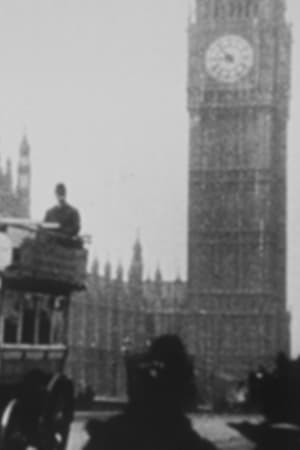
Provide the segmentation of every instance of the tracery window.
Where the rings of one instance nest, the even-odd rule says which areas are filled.
[[[53,320],[52,313],[52,306],[51,297],[49,296],[43,297],[43,296],[39,299],[38,316],[38,335],[37,339],[39,344],[50,344],[51,319]]]
[[[33,296],[29,294],[26,294],[22,302],[21,328],[22,332],[21,333],[21,342],[28,344],[33,344],[35,340],[36,321],[36,317],[37,311],[35,300]]]
[[[12,293],[8,293],[7,298],[8,301],[5,302],[3,307],[4,325],[4,333],[3,338],[5,343],[16,343],[18,340],[18,329],[19,325],[20,309],[21,305],[18,296]]]
[[[7,291],[3,299],[3,342],[7,344],[18,344],[41,345],[60,344],[64,342],[65,334],[65,325],[66,319],[65,314],[66,310],[65,297],[54,297],[49,295],[29,294],[25,294]]]
[[[63,297],[59,296],[54,299],[53,304],[52,326],[51,335],[51,341],[54,343],[62,343],[64,339],[64,335],[65,317],[64,318],[65,310],[65,303],[64,305],[65,300]]]

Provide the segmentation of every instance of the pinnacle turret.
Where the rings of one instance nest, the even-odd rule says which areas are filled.
[[[121,263],[119,263],[117,268],[116,275],[116,279],[119,283],[123,283],[124,273],[123,267]]]
[[[21,142],[20,149],[20,155],[23,156],[27,156],[27,158],[30,154],[30,148],[27,136],[25,135],[24,135]]]
[[[97,278],[99,275],[99,261],[97,257],[95,257],[92,263],[91,271],[92,275],[96,276]]]
[[[134,245],[133,250],[133,254],[131,264],[129,270],[128,283],[129,287],[130,295],[138,301],[140,301],[143,295],[143,268],[144,270],[143,264],[142,247],[139,239],[137,239]]]
[[[160,267],[158,266],[155,273],[155,282],[157,285],[161,285],[162,281],[163,281],[162,274]]]
[[[141,284],[143,280],[143,266],[142,247],[139,239],[137,239],[134,245],[133,251],[133,255],[131,263],[129,270],[129,282],[135,284]]]
[[[104,278],[107,283],[109,283],[111,282],[111,278],[112,270],[111,263],[108,261],[107,261],[104,267]]]

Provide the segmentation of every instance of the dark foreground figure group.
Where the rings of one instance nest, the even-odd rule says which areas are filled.
[[[185,416],[185,412],[195,398],[195,388],[192,365],[180,340],[175,336],[164,336],[155,340],[146,353],[139,357],[128,359],[127,365],[129,402],[125,411],[105,422],[92,421],[87,424],[87,428],[90,438],[84,450],[214,450],[216,446],[201,437],[193,430],[189,419]]]
[[[263,413],[266,418],[271,422],[284,423],[288,423],[300,426],[300,358],[294,361],[289,359],[283,354],[279,354],[276,363],[276,368],[270,372],[261,367],[258,373],[251,373],[249,379],[250,393],[252,400]]]
[[[127,387],[129,402],[124,412],[105,421],[99,421],[95,420],[88,422],[86,429],[89,435],[89,439],[83,450],[216,450],[216,447],[193,430],[190,420],[186,417],[186,412],[195,406],[196,392],[193,367],[183,345],[178,337],[166,335],[159,338],[154,341],[145,353],[127,358]],[[245,422],[228,424],[251,442],[256,450],[300,450],[300,430],[287,427],[274,427],[265,414],[266,420],[258,425]],[[280,395],[277,399],[281,405],[285,405]],[[276,398],[276,391],[271,394]]]

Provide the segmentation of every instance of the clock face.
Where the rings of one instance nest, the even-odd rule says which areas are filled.
[[[254,52],[252,47],[249,42],[242,37],[235,35],[227,35],[219,38],[210,45],[206,53],[206,69],[211,77],[220,82],[230,84],[238,82],[248,74],[252,67],[254,62]]]

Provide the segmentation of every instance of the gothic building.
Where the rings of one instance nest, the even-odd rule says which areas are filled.
[[[184,308],[186,297],[186,284],[179,279],[172,282],[165,282],[159,269],[158,269],[153,280],[143,278],[143,264],[141,244],[137,241],[134,246],[133,255],[127,279],[124,279],[122,266],[118,267],[113,277],[110,263],[106,264],[102,274],[99,273],[99,264],[95,262],[87,284],[87,291],[79,295],[75,295],[72,302],[69,332],[70,352],[68,360],[68,372],[76,383],[77,387],[90,385],[97,395],[105,397],[124,397],[126,393],[125,385],[124,360],[123,350],[125,342],[131,345],[134,351],[143,348],[147,340],[164,333],[178,333],[185,325],[184,317],[185,313]]]
[[[286,190],[287,130],[290,87],[290,66],[291,44],[290,29],[285,20],[285,0],[197,0],[189,28],[188,107],[190,122],[188,285],[188,303],[196,318],[189,335],[189,346],[196,358],[200,379],[209,385],[220,378],[245,376],[248,370],[260,364],[269,365],[278,351],[289,352],[289,319],[286,300]]]
[[[30,214],[30,200],[31,178],[30,153],[30,147],[26,136],[24,136],[20,146],[19,159],[16,183],[14,182],[12,170],[12,164],[10,159],[7,160],[5,169],[0,166],[0,215],[3,217],[18,217],[29,218]]]

